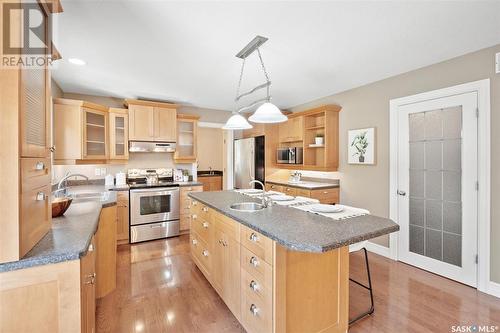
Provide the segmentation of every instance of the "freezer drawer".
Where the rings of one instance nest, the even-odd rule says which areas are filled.
[[[147,224],[132,226],[130,228],[130,243],[134,243],[151,240],[169,237],[175,236],[179,235],[179,220],[175,220],[171,221]]]

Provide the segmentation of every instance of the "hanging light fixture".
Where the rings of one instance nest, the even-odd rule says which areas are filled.
[[[242,49],[236,56],[237,57],[243,59],[235,101],[237,102],[243,97],[250,95],[256,91],[265,88],[267,92],[266,97],[253,102],[251,104],[241,108],[232,115],[222,129],[246,129],[254,127],[239,113],[249,110],[258,105],[261,104],[254,113],[247,119],[256,123],[277,123],[286,121],[288,118],[282,114],[278,107],[271,103],[271,98],[270,91],[271,83],[260,52],[259,47],[269,39],[261,36],[256,36],[253,40]],[[246,92],[240,94],[241,83],[242,81],[246,58],[254,52],[256,49],[257,51],[262,69],[266,79],[265,83],[261,84]]]

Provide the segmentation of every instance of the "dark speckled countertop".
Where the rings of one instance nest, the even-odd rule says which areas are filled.
[[[307,252],[325,252],[330,250],[394,232],[399,230],[399,226],[390,219],[369,215],[362,216],[341,220],[335,220],[319,215],[293,208],[276,205],[254,212],[241,212],[230,209],[229,206],[234,203],[253,201],[259,202],[259,199],[249,197],[233,191],[224,191],[220,192],[202,192],[190,193],[189,196],[250,228],[251,228],[276,241],[288,249]]]
[[[70,193],[103,193],[102,197],[90,199],[74,199],[71,205],[65,214],[61,217],[52,219],[52,227],[49,231],[21,260],[8,263],[0,264],[0,272],[8,271],[78,259],[86,253],[93,234],[96,232],[100,214],[102,208],[116,205],[116,192],[112,191],[102,185],[90,185],[88,186],[77,186],[68,188]]]

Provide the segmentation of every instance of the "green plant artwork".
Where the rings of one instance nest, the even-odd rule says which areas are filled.
[[[355,136],[351,143],[351,148],[352,146],[355,150],[353,157],[358,157],[360,163],[363,163],[365,158],[366,151],[368,147],[367,131],[365,131],[360,133]]]
[[[375,164],[375,128],[366,128],[362,129],[348,130],[348,164]]]

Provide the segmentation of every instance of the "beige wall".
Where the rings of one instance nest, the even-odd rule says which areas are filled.
[[[491,181],[491,279],[500,283],[500,174],[496,171],[500,169],[500,146],[496,145],[500,140],[500,74],[495,74],[495,53],[500,52],[500,44],[496,46],[393,77],[292,108],[293,112],[324,104],[337,104],[343,107],[340,116],[340,163],[339,174],[341,181],[341,202],[367,208],[375,215],[389,217],[389,101],[392,99],[488,78],[491,80]],[[377,165],[371,166],[347,165],[347,130],[363,127],[377,127]],[[388,236],[377,242],[388,246]]]
[[[223,130],[219,128],[198,127],[197,138],[197,142],[198,170],[209,170],[210,166],[214,170],[223,171]]]

